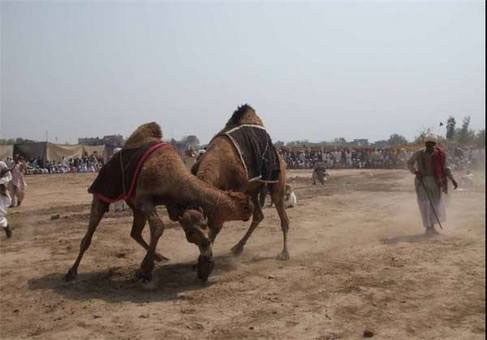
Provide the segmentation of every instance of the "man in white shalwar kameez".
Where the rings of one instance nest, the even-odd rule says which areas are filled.
[[[417,196],[417,200],[424,228],[427,235],[434,235],[438,233],[433,226],[446,221],[445,196],[447,192],[447,178],[451,180],[455,189],[457,188],[457,184],[446,165],[446,155],[444,151],[436,146],[436,137],[432,135],[428,135],[425,139],[425,148],[414,153],[407,163],[409,170],[416,175],[415,182],[415,187]]]
[[[0,225],[4,230],[6,234],[7,238],[10,238],[12,233],[8,223],[7,216],[7,210],[11,203],[11,199],[9,194],[7,188],[8,183],[12,180],[12,176],[8,167],[4,161],[0,161]]]
[[[13,207],[20,206],[25,196],[25,192],[26,184],[24,176],[27,168],[24,160],[22,156],[16,155],[14,158],[14,162],[11,171],[12,178],[9,184],[9,188],[12,202],[11,206]]]

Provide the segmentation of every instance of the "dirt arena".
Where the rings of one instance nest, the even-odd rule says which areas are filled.
[[[424,238],[413,189],[413,175],[401,170],[335,170],[325,186],[311,186],[311,171],[289,171],[288,176],[298,198],[298,207],[289,209],[290,225],[289,241],[291,260],[283,262],[274,259],[281,249],[282,239],[277,213],[272,207],[264,210],[265,218],[250,240],[242,256],[235,259],[228,250],[245,233],[248,223],[227,223],[218,238],[215,247],[216,267],[207,284],[200,284],[192,267],[198,255],[197,247],[186,242],[183,231],[160,209],[167,227],[157,249],[172,260],[166,264],[156,264],[153,284],[145,286],[133,280],[133,275],[144,255],[143,249],[130,238],[131,216],[129,212],[109,213],[102,221],[80,266],[78,280],[66,284],[62,279],[77,255],[80,240],[86,228],[91,197],[86,191],[95,174],[38,175],[28,177],[28,192],[23,206],[9,210],[9,220],[14,229],[12,238],[6,241],[4,233],[0,234],[0,338],[5,339],[264,339],[357,339],[367,335],[377,339],[485,339],[485,184],[452,192],[448,204],[448,223],[437,238]]]

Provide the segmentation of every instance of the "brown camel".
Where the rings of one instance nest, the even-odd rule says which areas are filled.
[[[144,281],[151,281],[155,259],[160,261],[163,257],[155,252],[158,241],[165,227],[156,210],[156,205],[166,205],[171,220],[179,221],[185,231],[186,235],[193,234],[188,240],[198,245],[201,251],[198,264],[198,278],[206,280],[213,267],[211,248],[203,231],[199,227],[202,223],[202,214],[195,210],[185,213],[186,209],[201,208],[207,217],[222,223],[229,220],[249,220],[253,210],[253,205],[248,196],[239,192],[225,192],[217,189],[194,176],[188,171],[179,155],[172,146],[168,145],[159,148],[146,159],[142,167],[137,181],[135,194],[126,201],[133,211],[134,216],[131,235],[137,242],[147,250],[146,255],[141,264],[137,276]],[[66,281],[76,278],[78,267],[84,253],[88,249],[94,232],[104,214],[108,209],[108,204],[94,196],[92,203],[88,229],[81,242],[79,255],[71,268],[65,276]],[[160,142],[162,138],[162,133],[158,124],[153,122],[142,125],[130,136],[125,145],[125,149],[135,148],[151,142]],[[149,222],[150,232],[150,241],[148,245],[144,240],[141,234],[147,220]]]
[[[286,166],[283,160],[279,154],[280,171],[277,183],[264,183],[257,181],[249,181],[248,176],[237,150],[228,137],[221,134],[240,125],[249,124],[264,126],[262,121],[257,115],[253,108],[248,105],[243,105],[236,110],[225,126],[211,141],[206,151],[194,165],[191,170],[198,178],[222,190],[229,190],[243,192],[251,196],[254,207],[253,219],[248,230],[241,240],[231,249],[233,254],[237,255],[241,254],[248,239],[264,217],[259,200],[259,196],[264,190],[268,190],[280,218],[283,237],[283,247],[276,259],[282,260],[289,260],[289,254],[287,244],[287,235],[289,227],[289,220],[285,210],[284,204],[286,180],[285,170]],[[222,220],[218,221],[210,217],[207,222],[210,228],[209,237],[210,243],[213,243],[223,224]]]

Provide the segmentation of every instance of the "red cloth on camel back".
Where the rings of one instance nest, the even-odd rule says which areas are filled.
[[[143,165],[147,158],[154,152],[161,147],[171,147],[171,145],[166,143],[161,142],[159,143],[150,143],[138,148],[130,149],[123,149],[115,154],[100,170],[97,177],[88,190],[88,192],[93,194],[97,198],[102,201],[108,203],[112,203],[121,200],[128,200],[135,195],[137,181]]]
[[[440,148],[435,146],[432,155],[433,169],[434,175],[438,184],[440,188],[445,186],[446,184],[446,175],[445,171],[446,155],[444,151]]]

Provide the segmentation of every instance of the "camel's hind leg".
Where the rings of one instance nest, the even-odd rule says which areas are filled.
[[[281,252],[277,256],[277,260],[287,260],[290,258],[287,245],[287,238],[289,227],[289,219],[286,212],[284,203],[284,199],[286,191],[286,183],[285,167],[281,158],[281,171],[278,183],[273,184],[270,188],[272,200],[274,203],[280,219],[281,223],[281,228],[283,235],[283,248]]]
[[[152,204],[146,203],[141,209],[147,219],[149,223],[150,229],[150,240],[146,255],[143,260],[141,264],[140,269],[136,275],[144,281],[151,281],[152,277],[152,273],[154,266],[155,249],[156,249],[158,241],[162,234],[164,229],[164,226],[162,221],[159,217],[155,208]]]
[[[131,207],[133,211],[133,223],[130,236],[145,249],[148,250],[149,246],[145,241],[142,236],[142,231],[145,226],[147,219],[143,212],[139,210],[134,207]],[[158,262],[167,262],[169,259],[155,251],[154,260]]]
[[[236,245],[231,248],[231,252],[236,256],[240,255],[243,251],[245,244],[264,217],[260,204],[259,200],[258,193],[252,196],[252,201],[254,205],[254,210],[253,215],[252,222],[249,228],[246,233],[242,238]]]
[[[258,195],[259,195],[259,203],[261,208],[264,208],[265,203],[267,194],[268,194],[268,190],[266,185],[264,185],[261,191]]]
[[[72,280],[77,276],[77,270],[82,258],[85,251],[89,248],[91,241],[93,235],[100,221],[104,214],[108,209],[108,204],[101,201],[95,198],[93,198],[91,209],[89,222],[88,229],[80,244],[80,251],[78,256],[70,270],[66,273],[65,278],[66,282]]]

